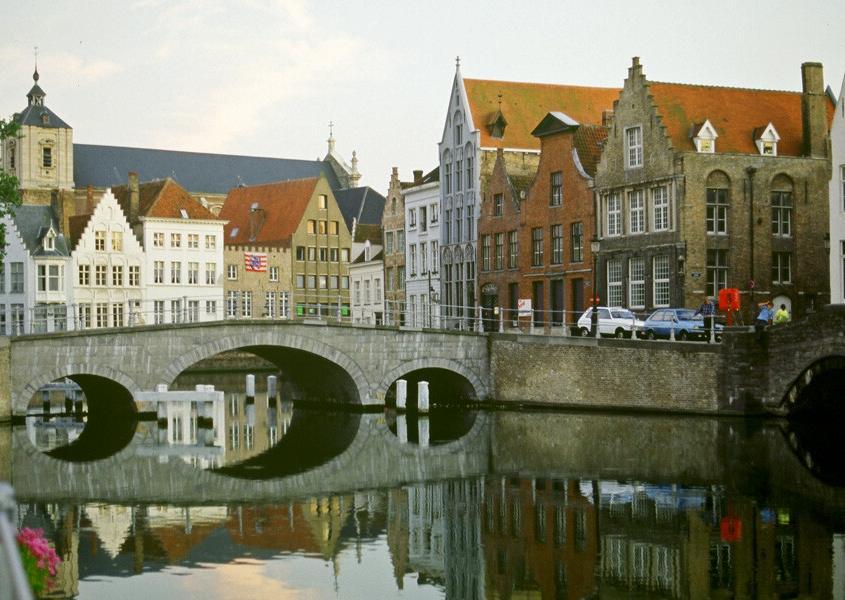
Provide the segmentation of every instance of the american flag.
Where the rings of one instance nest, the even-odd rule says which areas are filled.
[[[245,268],[246,271],[263,272],[267,270],[267,254],[244,252]]]

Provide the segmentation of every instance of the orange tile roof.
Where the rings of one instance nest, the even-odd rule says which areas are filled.
[[[607,128],[600,125],[580,125],[575,133],[573,140],[574,145],[578,152],[578,156],[582,166],[587,174],[594,176],[598,165],[607,135]]]
[[[613,103],[619,97],[620,88],[606,88],[468,79],[463,79],[474,124],[480,130],[482,147],[498,147],[540,150],[540,140],[530,134],[549,112],[560,110],[582,124],[601,124],[603,111],[613,109]],[[501,94],[501,111],[507,122],[503,139],[492,138],[488,126],[489,122],[499,109],[499,94]]]
[[[233,189],[229,192],[219,216],[229,221],[224,230],[225,245],[245,245],[288,246],[292,235],[300,223],[307,205],[314,193],[318,178],[308,178]],[[254,202],[264,211],[264,220],[255,239],[250,241],[250,213]],[[238,232],[232,237],[232,232],[236,227]]]
[[[186,190],[171,178],[162,180],[140,183],[139,188],[139,216],[159,218],[182,219],[181,210],[185,210],[189,219],[202,220],[221,220],[206,208]],[[126,215],[129,215],[129,189],[126,185],[113,188],[112,192]]]
[[[649,89],[675,150],[692,151],[695,147],[690,134],[694,125],[702,125],[708,118],[718,134],[715,148],[717,153],[740,153],[759,154],[754,139],[754,129],[765,127],[771,121],[781,138],[777,150],[778,155],[802,156],[803,133],[801,99],[802,93],[796,92],[724,87],[656,82],[649,82]],[[830,123],[835,107],[828,101],[828,118]]]

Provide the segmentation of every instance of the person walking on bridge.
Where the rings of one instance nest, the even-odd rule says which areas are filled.
[[[756,318],[755,325],[756,336],[758,341],[762,342],[765,336],[765,332],[771,323],[774,316],[773,303],[770,299],[769,301],[758,304],[759,310]]]
[[[774,315],[773,320],[773,324],[784,324],[790,322],[791,318],[785,304],[781,304],[780,307]]]
[[[709,342],[711,338],[711,331],[713,327],[715,312],[715,306],[713,302],[713,298],[711,296],[707,296],[696,312],[695,315],[701,314],[703,317],[706,340]]]

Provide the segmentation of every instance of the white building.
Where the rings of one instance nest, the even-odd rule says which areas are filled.
[[[440,240],[440,193],[439,168],[424,176],[418,184],[404,190],[405,204],[405,232],[406,244],[405,248],[407,313],[405,322],[412,327],[440,327],[440,305],[438,301],[440,294],[439,248]]]
[[[353,323],[380,325],[384,323],[383,256],[383,247],[378,244],[372,244],[369,240],[365,240],[361,251],[349,266],[349,274],[351,289],[351,309]]]
[[[845,303],[845,77],[840,91],[830,132],[832,165],[829,195],[830,206],[829,210],[830,218],[830,277],[831,289],[830,293],[831,303]]]

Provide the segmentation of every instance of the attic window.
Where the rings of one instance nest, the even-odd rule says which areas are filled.
[[[258,210],[259,209],[259,205],[258,202],[253,202],[251,205],[251,206],[250,210],[253,211],[253,212]]]
[[[41,118],[42,124],[47,125],[50,123],[50,118],[49,113],[45,112],[42,112],[40,116],[41,116]]]
[[[715,153],[715,145],[718,135],[709,120],[706,120],[695,133],[693,139],[697,152],[702,153]]]
[[[55,236],[51,230],[45,237],[43,241],[43,246],[45,251],[51,251],[55,250]]]
[[[189,217],[187,211],[183,208],[180,209],[180,214],[182,219],[189,219]]]
[[[237,236],[239,229],[238,227],[233,227],[230,232],[230,238],[234,238]]]
[[[777,144],[781,138],[771,122],[762,130],[762,132],[756,136],[755,142],[759,153],[764,156],[777,156]]]

